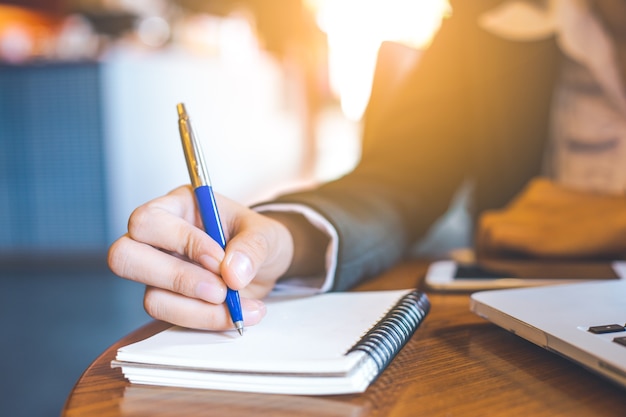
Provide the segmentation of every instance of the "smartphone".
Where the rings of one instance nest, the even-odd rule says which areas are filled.
[[[443,291],[475,291],[491,289],[523,287],[560,284],[587,281],[594,279],[620,279],[620,268],[623,268],[623,262],[574,263],[566,264],[532,262],[501,263],[493,265],[484,265],[476,263],[460,263],[453,260],[440,260],[430,264],[425,277],[425,282],[428,289]]]

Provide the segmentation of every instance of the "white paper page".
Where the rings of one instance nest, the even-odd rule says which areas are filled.
[[[390,291],[330,293],[313,296],[266,300],[268,313],[259,325],[247,327],[242,337],[236,331],[220,332],[198,331],[174,327],[143,341],[121,348],[118,352],[117,361],[140,362],[165,365],[231,371],[270,372],[344,372],[351,369],[360,356],[350,357],[344,355],[408,290]]]

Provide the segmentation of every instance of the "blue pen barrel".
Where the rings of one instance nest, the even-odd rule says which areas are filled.
[[[233,290],[227,287],[227,294],[225,302],[226,302],[229,312],[230,312],[232,321],[236,323],[239,322],[243,322],[243,319],[239,294],[238,291]]]
[[[226,243],[217,206],[211,186],[207,185],[203,185],[196,188],[195,192],[200,212],[205,230],[214,240],[220,244],[222,248],[225,248]]]
[[[226,242],[222,227],[221,221],[212,189],[211,185],[203,185],[194,189],[198,204],[198,208],[200,212],[205,230],[213,239],[220,244],[222,248],[225,248]],[[233,322],[242,322],[243,320],[240,304],[240,298],[238,292],[228,288],[227,290],[226,303],[232,318]]]

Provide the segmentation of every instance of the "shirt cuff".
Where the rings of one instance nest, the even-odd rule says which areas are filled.
[[[305,205],[290,203],[271,203],[255,206],[253,209],[259,213],[272,211],[273,212],[288,212],[301,214],[315,227],[325,233],[329,238],[329,243],[326,249],[325,260],[325,267],[326,271],[325,275],[309,277],[293,277],[281,279],[277,284],[274,291],[307,292],[315,293],[328,292],[333,286],[335,274],[337,266],[338,248],[338,235],[337,231],[334,227],[326,218],[316,211]]]

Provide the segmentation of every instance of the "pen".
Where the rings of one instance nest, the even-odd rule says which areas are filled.
[[[200,145],[197,141],[186,109],[183,103],[178,103],[177,108],[179,129],[184,153],[191,181],[199,208],[205,231],[218,243],[225,249],[226,243],[221,222],[210,180]],[[233,323],[239,334],[243,336],[243,320],[239,295],[237,291],[227,288],[226,302]]]

